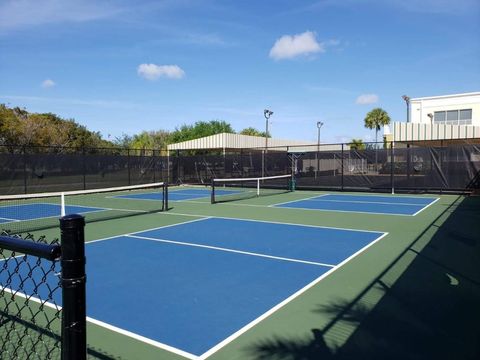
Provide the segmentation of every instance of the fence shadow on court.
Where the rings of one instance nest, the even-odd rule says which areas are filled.
[[[312,331],[310,338],[304,339],[278,338],[264,339],[245,350],[250,359],[303,359],[426,359],[480,359],[480,307],[480,236],[480,197],[459,198],[451,205],[354,299],[337,299],[328,304],[320,305],[312,312],[325,315],[332,319],[328,324]]]

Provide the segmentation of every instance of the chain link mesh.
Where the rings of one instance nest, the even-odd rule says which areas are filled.
[[[61,300],[60,266],[59,261],[50,261],[34,256],[17,253],[0,248],[0,359],[61,359],[61,308],[59,304]],[[47,243],[45,236],[35,239],[29,234],[21,238],[25,240]],[[49,244],[59,244],[57,239]],[[8,232],[0,235],[9,236]]]

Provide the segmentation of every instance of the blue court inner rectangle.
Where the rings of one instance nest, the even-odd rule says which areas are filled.
[[[417,214],[439,199],[436,198],[426,197],[400,196],[364,195],[333,194],[326,194],[318,196],[274,205],[275,207],[317,210],[351,212],[356,212],[393,215],[408,215],[412,216]]]
[[[90,318],[193,355],[200,356],[280,303],[316,280],[330,270],[384,235],[384,233],[255,221],[218,218],[206,218],[198,220],[121,236],[87,244],[87,314]],[[52,280],[52,286],[59,282],[55,275]],[[14,283],[11,288],[16,288],[20,284]],[[29,270],[26,265],[20,272]],[[60,304],[61,300],[58,296],[55,301]]]

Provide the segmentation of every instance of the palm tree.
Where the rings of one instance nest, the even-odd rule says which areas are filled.
[[[389,124],[391,120],[387,112],[384,110],[380,108],[376,108],[367,113],[367,114],[364,120],[364,124],[366,128],[371,129],[375,129],[375,141],[377,144],[377,140],[378,132],[382,126],[387,125]]]
[[[364,120],[365,127],[371,129],[375,129],[375,165],[378,172],[378,154],[377,152],[378,132],[382,126],[390,124],[390,118],[387,112],[380,108],[376,108],[368,112]]]
[[[352,150],[363,150],[366,148],[365,144],[364,144],[362,139],[354,139],[356,138],[352,139],[350,143],[348,143],[348,144]]]

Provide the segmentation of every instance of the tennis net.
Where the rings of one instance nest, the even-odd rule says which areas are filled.
[[[84,216],[86,222],[92,222],[132,216],[168,210],[168,187],[164,182],[156,183],[119,187],[72,191],[16,195],[0,196],[0,229],[11,234],[18,234],[51,228],[58,227],[58,219],[62,216],[76,213]]]
[[[236,178],[214,179],[212,180],[211,189],[211,204],[232,201],[262,196],[278,194],[288,192],[292,189],[291,183],[292,179],[292,175],[281,175],[277,176],[273,176],[252,178]]]

